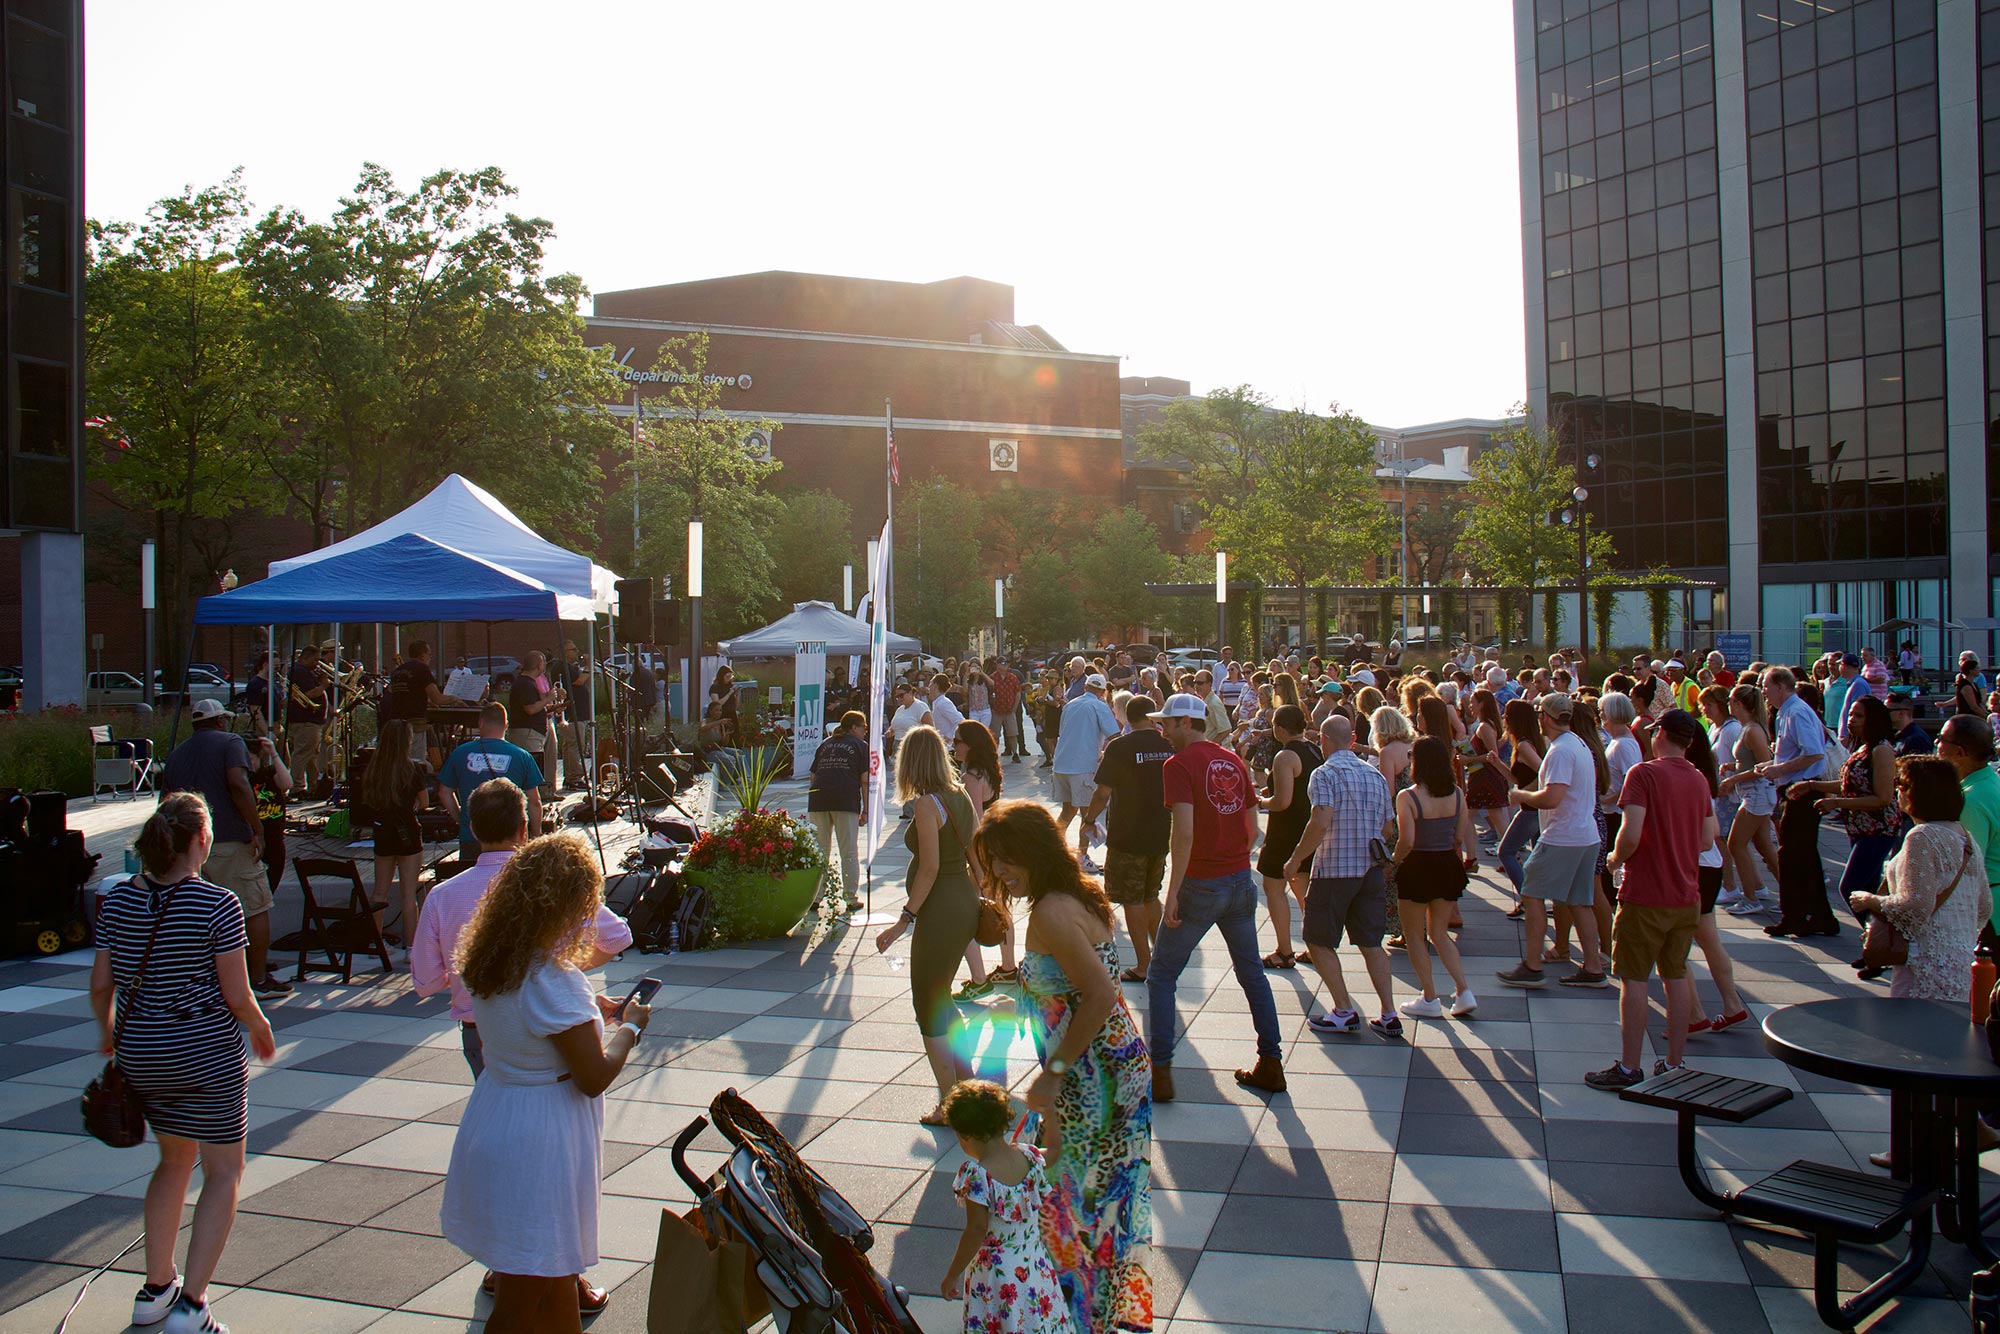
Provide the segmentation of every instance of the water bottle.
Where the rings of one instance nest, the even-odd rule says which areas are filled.
[[[679,952],[678,927],[677,919],[670,921],[669,930],[668,953]]]
[[[1974,1272],[1971,1278],[1971,1311],[1974,1334],[2000,1334],[2000,1269],[1988,1269]]]
[[[2000,980],[2000,967],[1990,946],[1982,943],[1976,947],[1971,968],[1971,1017],[1974,1024],[1986,1024],[1989,1015],[1992,993],[1996,980]]]

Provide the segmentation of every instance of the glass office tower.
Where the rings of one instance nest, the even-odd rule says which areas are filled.
[[[1988,538],[2000,508],[1990,481],[2000,345],[2000,286],[1987,290],[1985,255],[2000,255],[2000,145],[1981,137],[1985,86],[2000,88],[2000,0],[1516,0],[1531,408],[1604,463],[1588,507],[1630,569],[1664,564],[1723,588],[1715,629],[1763,632],[1760,655],[1789,662],[1801,655],[1805,614],[1837,611],[1859,632],[1891,617],[1989,617],[1997,580]],[[1928,662],[1988,638],[1933,631],[1918,636]]]

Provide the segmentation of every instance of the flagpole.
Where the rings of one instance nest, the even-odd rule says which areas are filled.
[[[885,518],[884,541],[885,545],[893,541],[893,498],[898,480],[899,467],[894,436],[892,400],[885,398],[886,446],[885,490]],[[893,560],[885,557],[884,596],[888,598],[888,627],[893,632]]]

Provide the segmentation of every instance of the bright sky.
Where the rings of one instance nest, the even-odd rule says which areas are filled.
[[[1126,374],[1187,377],[1198,391],[1248,381],[1287,405],[1340,403],[1384,427],[1503,413],[1525,395],[1511,7],[1502,0],[1300,0],[1286,4],[853,4],[363,0],[324,4],[96,0],[88,9],[89,208],[96,217],[137,217],[151,200],[243,167],[252,202],[325,214],[369,159],[409,182],[441,166],[500,165],[519,190],[518,209],[556,224],[552,261],[598,291],[774,268],[923,281],[967,273],[1015,285],[1017,319],[1041,324],[1073,350],[1124,355]]]

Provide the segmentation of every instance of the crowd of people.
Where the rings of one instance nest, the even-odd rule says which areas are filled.
[[[1184,672],[1118,654],[1063,663],[1031,684],[1006,662],[969,663],[896,688],[896,796],[907,812],[908,898],[874,943],[887,952],[909,935],[911,1005],[938,1097],[921,1121],[958,1135],[967,1229],[939,1290],[965,1300],[971,1328],[1046,1331],[1150,1328],[1151,1109],[1176,1097],[1177,985],[1204,936],[1219,931],[1246,1003],[1255,1056],[1233,1075],[1247,1089],[1282,1093],[1287,1083],[1271,973],[1309,963],[1327,988],[1310,1030],[1331,1040],[1405,1037],[1407,1021],[1466,1019],[1479,1005],[1452,934],[1471,873],[1490,861],[1512,893],[1524,948],[1500,986],[1620,987],[1620,1051],[1589,1085],[1616,1091],[1682,1065],[1691,1039],[1749,1021],[1714,914],[1771,915],[1771,937],[1840,935],[1818,845],[1822,820],[1840,821],[1851,843],[1838,893],[1858,923],[1879,915],[1908,941],[1886,994],[1965,1002],[1975,947],[1992,940],[2000,862],[2000,784],[1990,715],[1960,707],[1933,733],[1868,655],[1836,655],[1807,667],[1643,657],[1591,681],[1564,654],[1515,668],[1464,653],[1438,668],[1274,659]],[[421,993],[449,992],[475,1088],[455,1142],[442,1208],[444,1234],[489,1268],[493,1330],[570,1330],[609,1299],[583,1276],[597,1260],[603,1093],[644,1036],[646,1005],[596,994],[585,974],[630,943],[629,929],[604,907],[597,864],[572,836],[538,837],[542,771],[494,703],[433,780],[405,723],[384,734],[393,761],[371,773],[370,799],[392,813],[381,888],[401,888],[411,971]],[[269,993],[264,790],[291,781],[268,742],[253,753],[212,706],[166,766],[165,797],[138,840],[144,870],[105,900],[90,993],[105,1040],[145,1099],[160,1153],[146,1211],[178,1211],[197,1160],[204,1180],[183,1270],[172,1226],[151,1228],[134,1318],[175,1332],[220,1330],[205,1297],[233,1218],[247,1116],[247,1059],[274,1046],[257,997]],[[1016,988],[1040,1064],[1013,1092],[979,1080],[953,1035],[959,1004],[999,985]],[[460,820],[467,865],[416,906],[393,829],[434,791]],[[827,772],[856,787],[865,768],[865,717],[841,718]],[[1052,777],[1050,803],[1007,798],[1007,764],[1031,762],[1031,734]],[[1667,995],[1667,1051],[1642,1069],[1652,974]],[[1002,917],[1002,968],[988,972],[975,938],[987,913]],[[1718,997],[1704,1006],[1687,964],[1698,946]],[[1398,999],[1391,950],[1405,950],[1417,988]],[[1148,988],[1143,1027],[1125,999],[1123,983]],[[1358,958],[1369,998],[1357,999],[1344,966]],[[1261,953],[1260,904],[1279,948]],[[1134,962],[1125,965],[1115,924],[1121,911]]]

